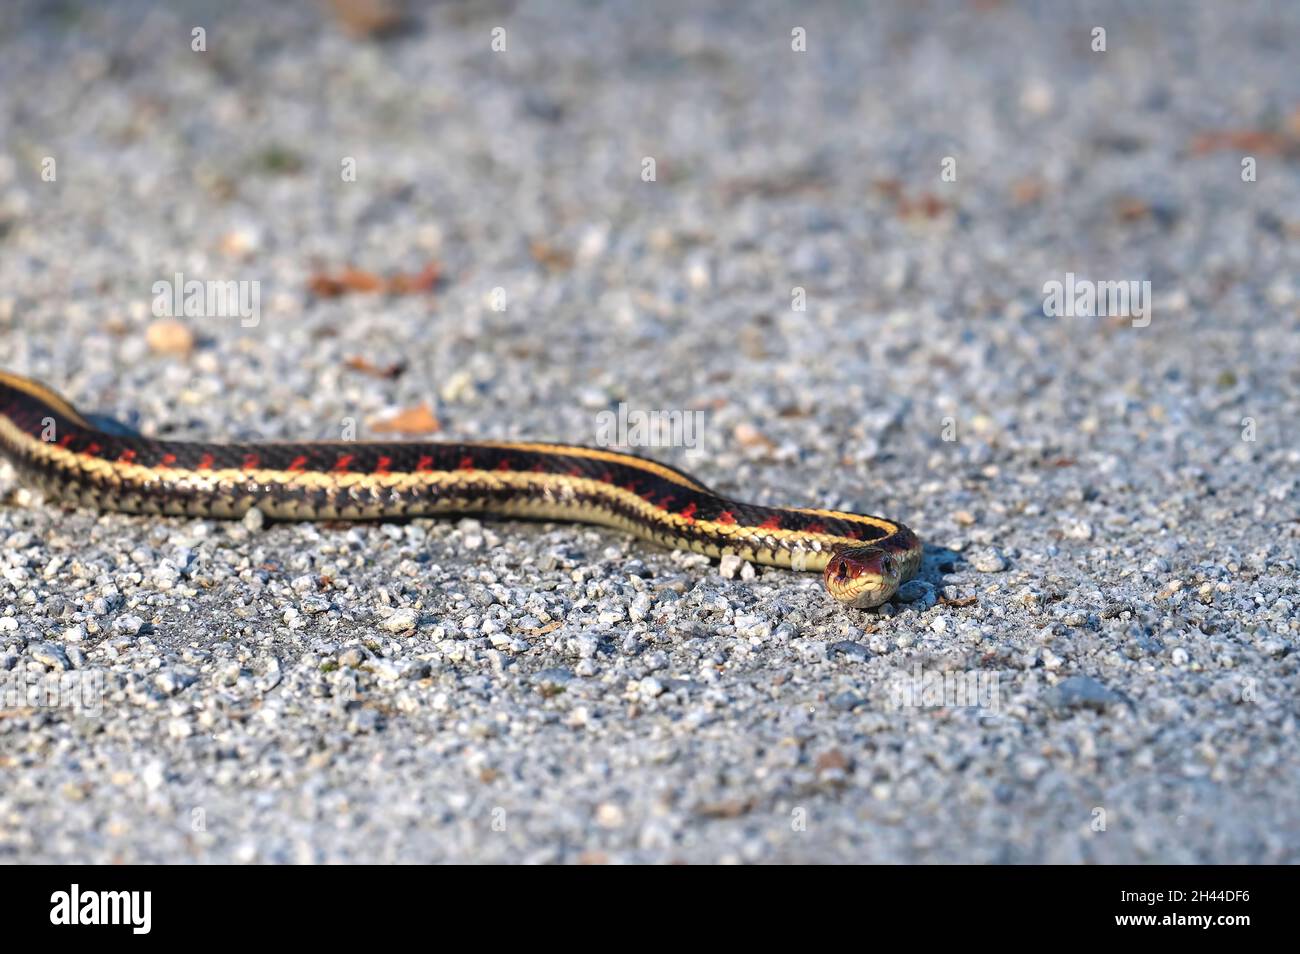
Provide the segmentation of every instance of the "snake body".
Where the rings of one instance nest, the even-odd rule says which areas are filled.
[[[906,526],[880,517],[833,510],[758,506],[721,497],[684,471],[632,454],[581,446],[523,442],[377,442],[217,443],[162,440],[109,433],[92,425],[67,401],[40,383],[0,370],[0,451],[33,483],[56,497],[95,508],[149,514],[239,518],[255,506],[268,518],[288,520],[361,520],[469,513],[583,522],[620,528],[655,543],[718,557],[733,554],[755,563],[822,572],[831,595],[844,604],[867,608],[883,603],[920,567],[921,542]]]

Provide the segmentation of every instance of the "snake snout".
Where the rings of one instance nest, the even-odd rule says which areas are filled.
[[[858,608],[870,608],[884,603],[894,594],[901,582],[901,567],[896,557],[882,548],[868,547],[841,548],[829,559],[824,572],[824,579],[827,589],[838,602]]]

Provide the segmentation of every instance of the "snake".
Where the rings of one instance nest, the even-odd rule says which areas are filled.
[[[822,572],[826,589],[836,602],[857,609],[885,604],[920,568],[923,544],[904,524],[877,516],[829,509],[759,506],[718,494],[684,471],[625,451],[577,445],[515,441],[431,442],[330,441],[250,443],[160,440],[94,425],[61,395],[35,380],[0,370],[0,452],[23,478],[55,500],[92,508],[138,514],[240,519],[255,507],[267,519],[290,521],[386,520],[456,514],[577,522],[617,528],[656,544],[718,558],[731,555],[758,565]]]

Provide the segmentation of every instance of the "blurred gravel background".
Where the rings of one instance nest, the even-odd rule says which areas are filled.
[[[1300,860],[1300,738],[1297,734],[1300,138],[1300,10],[1270,3],[428,4],[387,25],[382,3],[15,3],[0,8],[0,367],[42,378],[80,405],[151,434],[212,438],[373,436],[400,411],[438,420],[443,438],[518,437],[593,442],[599,412],[618,407],[704,410],[704,446],[647,449],[724,491],[766,502],[854,507],[905,519],[930,545],[923,577],[879,613],[838,609],[814,577],[712,563],[585,527],[472,520],[332,527],[133,518],[52,507],[0,468],[0,858],[9,861],[649,861],[1276,862]],[[1150,280],[1152,320],[1044,317],[1042,284],[1071,272],[1100,280]],[[261,323],[214,317],[160,323],[151,312],[154,282],[185,278],[260,282]],[[996,706],[897,706],[896,679],[918,668],[997,680]],[[442,278],[409,294],[332,293],[320,276],[417,276],[433,262]],[[47,680],[87,687],[96,707],[34,705],[14,688]]]

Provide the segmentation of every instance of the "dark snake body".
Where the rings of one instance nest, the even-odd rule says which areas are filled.
[[[359,520],[470,513],[578,521],[619,527],[660,544],[718,556],[732,554],[763,564],[822,571],[839,550],[867,547],[896,559],[903,579],[915,572],[920,560],[920,541],[903,525],[878,517],[840,511],[759,506],[724,498],[680,470],[631,454],[569,445],[516,442],[331,442],[243,444],[155,440],[139,436],[111,434],[93,426],[65,400],[36,382],[0,370],[0,449],[31,482],[57,497],[96,508],[137,513],[237,518],[255,506],[269,518],[292,520]]]

